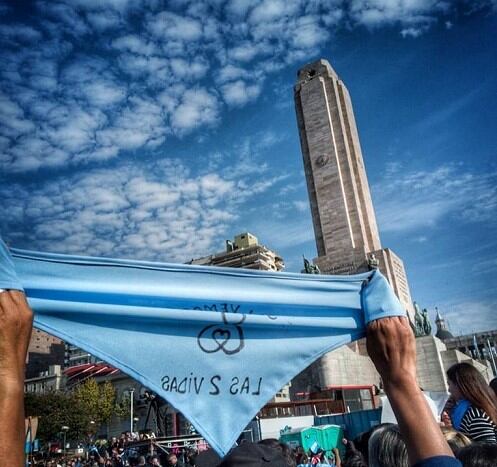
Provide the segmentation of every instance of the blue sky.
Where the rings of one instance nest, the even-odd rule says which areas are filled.
[[[224,249],[224,240],[248,229],[284,257],[288,271],[300,271],[302,253],[312,259],[316,254],[293,104],[293,87],[298,67],[322,57],[329,60],[351,93],[383,245],[392,248],[405,262],[413,297],[432,312],[437,305],[457,334],[497,327],[497,149],[497,2],[488,0],[454,2],[430,0],[324,0],[306,1],[246,0],[174,1],[102,0],[0,1],[0,195],[3,201],[0,216],[1,235],[13,246],[59,252],[180,262]]]

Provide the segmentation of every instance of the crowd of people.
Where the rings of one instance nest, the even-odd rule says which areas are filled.
[[[402,317],[390,317],[372,321],[367,328],[367,350],[382,379],[385,390],[399,425],[385,424],[378,426],[354,440],[345,441],[346,449],[342,459],[337,449],[331,454],[336,467],[408,467],[484,467],[497,466],[497,397],[477,370],[468,363],[457,364],[448,370],[449,389],[453,400],[450,416],[452,427],[443,427],[436,421],[416,380],[416,348],[413,334],[407,319]],[[4,421],[0,426],[0,467],[20,467],[24,465],[24,431],[23,388],[25,359],[32,326],[32,313],[21,291],[0,291],[0,419]],[[124,459],[117,440],[103,451],[98,449],[90,455],[88,460],[74,459],[65,462],[65,467],[135,466],[200,467],[245,467],[258,466],[285,467],[301,465],[320,465],[324,453],[316,452],[309,458],[306,453],[291,449],[275,440],[268,440],[258,443],[243,443],[231,451],[223,460],[212,451],[183,453],[183,458],[171,452],[165,458],[158,455],[131,457]]]

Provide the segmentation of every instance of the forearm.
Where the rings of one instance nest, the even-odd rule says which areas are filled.
[[[19,467],[24,466],[24,435],[25,431],[24,422],[24,399],[23,380],[15,381],[0,381],[0,420],[3,420],[0,424],[0,466]]]
[[[398,380],[386,383],[385,391],[396,416],[398,424],[407,446],[410,463],[414,464],[424,459],[443,455],[453,457],[453,454],[445,440],[439,426],[436,422],[424,396],[414,379],[407,377],[403,377]]]
[[[25,433],[24,420],[24,376],[26,356],[32,328],[32,313],[26,301],[23,293],[15,290],[0,292],[0,427],[0,466],[19,467],[24,466],[24,437]]]

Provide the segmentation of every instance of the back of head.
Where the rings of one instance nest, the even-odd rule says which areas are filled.
[[[368,467],[366,462],[361,454],[357,452],[357,453],[347,457],[346,458],[342,463],[342,467]]]
[[[366,464],[367,464],[369,456],[369,440],[374,430],[375,429],[371,429],[371,430],[364,432],[360,434],[355,438],[349,448],[359,451],[365,460]]]
[[[286,443],[282,443],[278,440],[274,438],[267,438],[259,441],[258,445],[263,445],[280,451],[282,455],[285,459],[287,463],[287,466],[291,467],[295,467],[296,465],[295,459],[291,449],[290,449]]]
[[[409,464],[406,446],[399,429],[397,425],[391,424],[382,424],[373,430],[368,445],[368,453],[369,467],[409,467]]]
[[[464,398],[470,402],[473,406],[485,411],[495,424],[497,424],[497,398],[479,371],[471,364],[464,362],[453,365],[447,372],[447,376],[450,381],[457,386]]]
[[[464,467],[495,467],[497,460],[497,444],[481,443],[474,443],[460,450],[457,457],[460,460]]]
[[[496,397],[497,397],[497,377],[493,379],[492,380],[489,385],[490,385],[490,387],[493,391],[494,392]]]
[[[453,453],[456,454],[460,451],[459,450],[471,444],[471,440],[466,436],[460,432],[457,431],[452,428],[442,427],[442,432]]]
[[[343,467],[367,467],[367,463],[366,456],[356,446],[355,441],[348,440],[346,444],[346,450],[345,455],[342,461]],[[363,433],[356,438],[361,446],[365,449],[367,455],[367,448],[368,448],[366,439],[369,440],[370,433],[366,434]]]
[[[221,460],[218,454],[214,450],[210,449],[209,450],[200,452],[195,460],[195,465],[198,467],[217,467]]]
[[[288,467],[286,460],[279,449],[259,444],[247,442],[242,444],[231,451],[223,460],[218,467]]]

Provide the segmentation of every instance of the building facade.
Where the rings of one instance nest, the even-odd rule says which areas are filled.
[[[38,329],[34,328],[31,337],[28,349],[26,364],[26,378],[30,378],[37,377],[40,373],[48,371],[50,366],[64,364],[64,344],[62,340]]]
[[[250,233],[246,232],[235,236],[234,241],[226,240],[226,251],[191,260],[188,264],[241,268],[271,271],[282,271],[284,268],[284,263],[282,258],[278,254],[264,246],[259,244],[257,237]]]
[[[362,154],[351,98],[346,87],[326,60],[320,60],[300,68],[294,94],[298,126],[318,256],[314,261],[325,274],[353,274],[366,271],[378,266],[392,286],[400,301],[411,316],[414,311],[405,269],[402,261],[391,249],[382,249]]]
[[[44,393],[62,390],[65,386],[65,377],[63,373],[61,365],[50,365],[47,370],[41,372],[36,376],[25,379],[24,386],[25,392],[40,394],[44,394]]]

